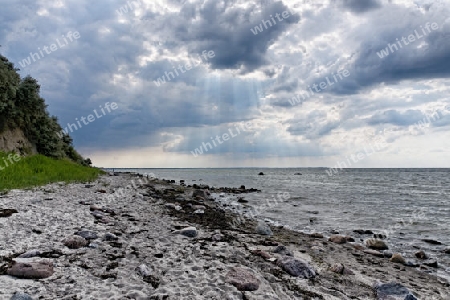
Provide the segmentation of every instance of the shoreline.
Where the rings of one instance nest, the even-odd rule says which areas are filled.
[[[18,212],[0,219],[1,242],[0,255],[0,299],[10,299],[14,292],[23,291],[35,299],[381,299],[382,295],[396,288],[405,292],[403,300],[410,291],[419,299],[450,299],[450,284],[442,279],[381,257],[376,252],[351,241],[351,237],[336,237],[331,242],[319,233],[310,235],[286,229],[281,226],[271,226],[272,235],[263,235],[256,233],[268,233],[267,226],[224,209],[215,201],[205,187],[195,189],[156,179],[123,191],[120,197],[112,196],[119,189],[124,188],[140,175],[119,172],[116,176],[102,176],[92,184],[52,184],[31,190],[14,190],[0,197],[1,209],[14,209]],[[5,274],[12,268],[14,262],[30,264],[41,261],[52,262],[52,275],[38,280],[22,279]],[[228,193],[257,192],[233,188],[218,188],[210,192]],[[70,238],[80,242],[81,247],[72,249],[68,247]],[[397,286],[374,286],[378,283],[396,282]],[[81,240],[73,237],[74,233],[84,236]]]

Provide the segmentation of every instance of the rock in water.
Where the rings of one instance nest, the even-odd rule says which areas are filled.
[[[261,235],[269,235],[267,236],[273,235],[272,231],[271,230],[269,225],[268,225],[263,222],[259,222],[256,228],[256,232]]]
[[[20,292],[16,292],[10,299],[11,300],[33,300],[31,296],[25,293]]]
[[[37,257],[41,255],[41,252],[39,250],[35,249],[31,250],[30,250],[18,256],[18,258],[28,258]]]
[[[79,249],[79,248],[87,246],[89,242],[85,239],[82,237],[77,235],[73,235],[68,237],[63,241],[64,245],[71,249]]]
[[[261,172],[257,175],[266,175],[262,172]]]
[[[312,267],[305,261],[291,257],[286,256],[282,258],[277,260],[277,265],[283,269],[286,272],[292,276],[304,278],[308,279],[310,278],[314,278],[316,275],[316,273]]]
[[[377,297],[378,300],[417,300],[417,299],[407,288],[402,285],[398,283],[391,282],[391,283],[382,284],[380,283],[375,285],[375,290]]]
[[[388,248],[387,244],[383,241],[379,239],[371,238],[370,238],[365,241],[366,246],[372,249],[379,250],[387,250]]]
[[[7,274],[18,278],[29,279],[41,279],[49,277],[53,274],[53,263],[50,261],[38,261],[40,262],[21,263],[17,262],[13,263],[12,267],[7,270]]]
[[[258,278],[251,272],[243,268],[235,267],[230,270],[226,276],[226,282],[230,283],[234,286],[240,291],[255,291],[259,288],[260,282]]]

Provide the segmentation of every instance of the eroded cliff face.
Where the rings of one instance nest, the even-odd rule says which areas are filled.
[[[36,146],[31,143],[25,136],[22,130],[17,128],[15,129],[7,129],[0,133],[0,151],[4,152],[8,152],[13,151],[20,153],[22,155],[37,154]]]

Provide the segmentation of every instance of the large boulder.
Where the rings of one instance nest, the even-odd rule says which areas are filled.
[[[38,261],[36,262],[25,263],[19,262],[14,262],[12,266],[7,270],[7,274],[18,278],[29,279],[43,279],[49,277],[54,273],[53,268],[53,263],[50,261]]]
[[[306,261],[299,259],[287,256],[285,256],[280,259],[277,260],[277,265],[283,269],[286,272],[292,276],[296,277],[307,278],[305,279],[313,278],[317,275],[315,271]]]
[[[226,276],[226,282],[230,283],[234,286],[240,291],[254,291],[258,289],[260,284],[260,281],[253,273],[246,269],[238,267],[235,267],[230,269],[230,270]]]

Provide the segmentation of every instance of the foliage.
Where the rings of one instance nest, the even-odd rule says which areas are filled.
[[[13,64],[5,57],[0,54],[0,132],[9,129],[20,128],[31,142],[35,145],[39,154],[54,158],[68,158],[82,165],[91,165],[90,159],[85,159],[77,153],[73,146],[71,137],[67,134],[61,134],[62,130],[57,118],[49,115],[44,99],[40,97],[40,86],[36,80],[30,76],[21,79]]]

